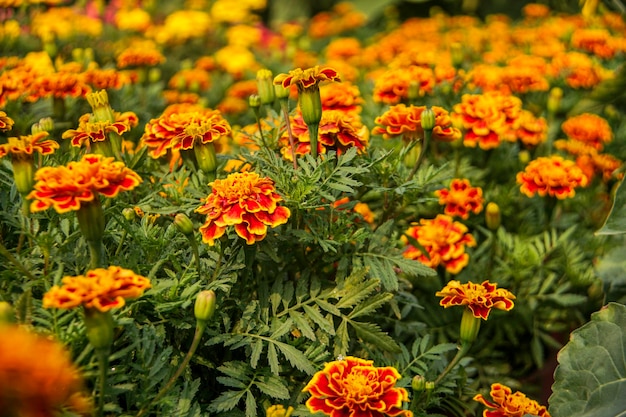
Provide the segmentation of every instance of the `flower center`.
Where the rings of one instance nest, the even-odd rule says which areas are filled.
[[[357,402],[365,401],[372,393],[372,380],[370,373],[354,372],[348,374],[344,380],[344,391],[348,397]]]

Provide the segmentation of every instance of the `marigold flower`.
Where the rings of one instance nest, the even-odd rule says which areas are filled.
[[[418,106],[399,104],[389,108],[389,110],[375,119],[376,125],[372,130],[372,134],[381,135],[386,139],[398,136],[402,136],[403,140],[407,141],[420,140],[424,137],[424,131],[421,125],[421,113],[426,110],[426,106]],[[435,115],[435,125],[432,131],[432,138],[441,141],[450,142],[460,138],[461,134],[460,130],[451,126],[451,121],[447,110],[437,106],[430,107]]]
[[[7,115],[4,111],[0,111],[0,131],[6,131],[11,130],[14,124],[14,120]]]
[[[451,280],[442,290],[437,292],[435,296],[443,297],[440,301],[440,305],[446,308],[459,305],[464,305],[468,307],[476,318],[487,319],[492,308],[509,311],[514,307],[513,301],[516,297],[509,291],[505,289],[498,289],[496,283],[491,283],[487,280],[481,284],[477,284],[470,282],[463,284],[456,280]]]
[[[337,110],[328,110],[323,113],[319,126],[319,139],[317,149],[318,153],[325,153],[332,150],[340,154],[344,153],[348,148],[355,147],[360,151],[365,150],[369,141],[369,132],[366,126],[362,124],[358,116]],[[308,126],[305,122],[301,113],[297,113],[292,120],[292,132],[296,140],[295,149],[297,155],[303,155],[311,152],[311,144]],[[282,147],[281,152],[286,159],[292,160],[293,157],[287,133],[282,135],[281,140]]]
[[[35,174],[36,183],[33,190],[27,198],[32,199],[31,208],[33,212],[45,210],[52,207],[59,213],[63,213],[80,209],[82,203],[93,201],[100,194],[109,197],[115,197],[119,192],[133,189],[142,181],[138,174],[125,166],[123,162],[116,161],[111,157],[107,158],[97,154],[86,154],[79,162],[73,161],[66,166],[40,168]]]
[[[484,202],[482,189],[479,187],[472,187],[468,179],[453,179],[449,189],[442,189],[435,191],[435,195],[439,198],[439,205],[445,205],[445,214],[452,216],[458,216],[465,220],[469,218],[470,211],[476,214],[482,212]]]
[[[426,94],[431,93],[435,84],[435,76],[432,69],[415,65],[408,67],[388,70],[376,79],[373,95],[376,102],[380,102],[388,104],[397,104],[409,98],[409,88],[412,82],[417,88],[417,96],[423,96]]]
[[[515,133],[519,141],[528,147],[534,147],[544,142],[547,138],[548,126],[545,118],[541,117],[535,117],[532,112],[526,110],[522,110],[518,121],[519,125]]]
[[[62,134],[62,139],[71,139],[71,143],[73,147],[89,146],[97,142],[103,142],[107,140],[110,132],[120,135],[129,131],[138,124],[138,116],[133,112],[113,112],[115,122],[103,121],[95,121],[92,113],[83,114],[79,119],[79,125],[77,129],[69,129]]]
[[[52,97],[57,98],[64,98],[71,97],[76,98],[85,96],[91,91],[91,87],[85,82],[85,77],[81,74],[63,71],[42,75],[36,78],[30,87],[29,92],[28,101],[36,101],[42,98]]]
[[[61,286],[54,285],[43,297],[43,308],[52,308],[71,309],[82,305],[86,308],[99,310],[101,312],[106,312],[114,308],[119,308],[125,305],[125,300],[137,298],[141,296],[145,290],[151,287],[149,279],[135,273],[131,270],[125,269],[118,266],[110,266],[106,269],[100,268],[89,270],[85,275],[73,276],[64,276]]]
[[[536,193],[543,197],[547,195],[561,199],[569,198],[575,196],[575,188],[587,185],[588,179],[577,165],[572,160],[566,160],[560,156],[553,156],[549,157],[540,157],[530,162],[526,167],[524,171],[517,174],[517,183],[520,184],[520,191],[529,197],[533,197]]]
[[[421,219],[419,223],[411,226],[401,238],[406,247],[403,253],[404,258],[418,260],[427,266],[433,268],[443,265],[447,271],[453,274],[459,273],[469,262],[469,256],[465,251],[466,246],[471,247],[477,245],[474,237],[468,233],[468,228],[461,223],[455,221],[448,215],[439,214],[435,219]],[[416,240],[427,253],[411,245],[407,236]]]
[[[144,145],[149,148],[149,153],[154,159],[166,154],[168,150],[193,149],[195,143],[208,143],[216,141],[222,137],[230,135],[231,131],[230,124],[223,118],[218,110],[207,109],[200,106],[189,105],[185,106],[177,105],[170,105],[160,117],[151,120],[146,124],[144,133],[141,139]]]
[[[295,409],[291,406],[290,405],[286,410],[283,405],[277,404],[279,405],[273,405],[269,407],[266,411],[266,417],[290,417]]]
[[[603,118],[597,115],[589,113],[584,113],[579,115],[568,118],[561,126],[562,130],[570,139],[583,142],[593,147],[598,150],[602,150],[604,145],[612,140],[613,136],[612,131],[607,121]]]
[[[274,79],[274,84],[281,85],[285,88],[288,88],[293,85],[297,86],[299,91],[318,87],[320,82],[325,81],[340,81],[338,73],[332,68],[320,68],[319,66],[315,66],[304,70],[301,68],[297,68],[286,74],[284,73],[277,75]]]
[[[368,417],[400,416],[409,417],[413,415],[411,411],[403,409],[403,403],[409,401],[407,389],[394,387],[401,376],[394,367],[373,367],[373,361],[352,357],[326,363],[323,370],[317,372],[302,391],[312,395],[305,403],[311,413],[321,412],[331,417],[353,416]]]
[[[215,60],[219,66],[236,79],[241,79],[246,72],[251,71],[256,71],[259,67],[256,57],[250,49],[240,45],[228,45],[215,52]]]
[[[131,83],[131,77],[127,74],[113,69],[89,68],[83,73],[85,82],[97,90],[119,89]]]
[[[125,49],[117,56],[117,67],[121,69],[123,68],[136,67],[150,67],[158,65],[165,61],[164,55],[151,44],[146,43],[132,46]]]
[[[472,399],[490,408],[483,411],[483,417],[522,417],[526,414],[541,417],[551,417],[545,406],[540,405],[536,401],[529,399],[526,395],[521,392],[517,391],[514,394],[509,387],[499,383],[491,384],[491,389],[490,393],[492,400],[487,400],[482,394],[478,394]]]
[[[21,327],[4,324],[0,324],[0,389],[0,403],[3,415],[26,417],[50,416],[60,414],[65,407],[81,415],[91,415],[91,404],[84,390],[84,381],[77,368],[73,363],[70,355],[59,342],[30,332]]]
[[[45,139],[49,136],[48,132],[43,131],[35,134],[16,137],[9,137],[7,143],[0,145],[0,158],[10,154],[15,159],[19,159],[25,157],[31,158],[34,153],[37,152],[43,155],[48,155],[53,153],[60,147],[57,141]]]
[[[608,30],[604,29],[588,29],[578,28],[573,32],[571,39],[571,43],[573,47],[590,53],[604,59],[612,59],[619,49],[617,41],[611,36]]]
[[[268,227],[276,227],[287,222],[291,211],[286,207],[277,205],[283,199],[276,193],[273,182],[268,178],[262,178],[253,172],[232,173],[223,180],[218,179],[211,183],[212,192],[204,201],[203,205],[196,209],[198,213],[206,215],[206,222],[199,228],[204,242],[214,246],[214,241],[224,235],[228,226],[235,226],[235,232],[250,245],[265,238]]]
[[[361,109],[361,105],[364,101],[360,94],[359,88],[358,86],[348,82],[342,82],[342,83],[334,85],[327,84],[320,87],[320,92],[322,107],[323,110],[340,110],[346,112],[360,113]]]

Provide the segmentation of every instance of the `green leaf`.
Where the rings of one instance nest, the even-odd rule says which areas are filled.
[[[252,392],[248,390],[247,392],[246,399],[246,417],[256,417],[257,415],[257,405],[256,401]]]
[[[252,351],[250,357],[250,363],[251,367],[256,369],[257,364],[261,354],[263,350],[263,340],[261,339],[257,339],[252,345]]]
[[[272,342],[268,346],[268,356],[267,356],[271,371],[274,375],[278,375],[280,371],[280,367],[278,361],[278,357],[275,346]]]
[[[244,390],[242,391],[228,391],[224,392],[217,397],[211,404],[211,409],[217,412],[229,411],[236,407],[239,402],[243,396],[247,392]]]
[[[290,399],[290,394],[289,389],[284,385],[282,377],[271,376],[266,376],[261,379],[255,381],[254,384],[265,394],[274,398],[281,399]]]
[[[315,342],[316,337],[314,332],[304,315],[296,311],[289,311],[290,318],[294,321],[296,328],[301,332],[303,336]]]
[[[594,233],[597,235],[613,235],[626,233],[626,187],[623,186],[623,180],[617,187],[615,194],[614,201],[610,212],[603,226],[599,230]]]
[[[370,295],[380,285],[380,281],[377,279],[369,279],[371,280],[364,281],[356,285],[345,288],[345,294],[336,304],[336,308],[348,308],[356,305]]]
[[[559,353],[558,358],[559,364],[555,372],[555,382],[553,386],[553,393],[549,399],[550,413],[553,417],[613,417],[626,415],[626,357],[626,306],[616,303],[611,303],[591,316],[591,321],[573,332],[568,343]]]
[[[315,370],[311,363],[306,357],[303,353],[296,348],[292,346],[282,342],[272,341],[273,345],[275,345],[281,352],[290,363],[291,365],[304,372],[310,375],[314,373]]]
[[[365,315],[375,311],[381,306],[385,304],[395,296],[391,293],[382,293],[374,295],[373,297],[367,299],[362,303],[357,306],[349,315],[349,318],[352,319]]]
[[[303,305],[303,308],[308,317],[315,323],[325,332],[331,335],[335,335],[335,330],[333,324],[323,317],[321,313],[315,308],[308,305]]]
[[[603,283],[603,288],[607,302],[614,301],[618,301],[623,302],[626,297],[626,247],[618,247],[613,249],[600,258],[596,266],[596,273]]]
[[[392,338],[387,334],[380,330],[380,328],[375,324],[367,322],[363,322],[349,321],[350,325],[354,328],[358,336],[365,341],[373,344],[385,351],[396,353],[402,352],[400,348],[393,338]]]

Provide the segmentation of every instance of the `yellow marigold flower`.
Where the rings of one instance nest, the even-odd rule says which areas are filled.
[[[0,158],[9,155],[14,159],[19,159],[24,157],[31,158],[34,153],[37,152],[43,155],[48,155],[53,153],[60,147],[57,141],[44,139],[50,135],[45,131],[34,134],[17,137],[9,137],[7,143],[0,145]]]
[[[451,216],[458,216],[465,220],[469,218],[470,211],[477,215],[482,211],[484,202],[482,189],[479,187],[472,187],[468,179],[453,179],[448,190],[446,188],[435,191],[435,195],[439,198],[439,205],[445,205],[445,214]]]
[[[41,336],[16,326],[5,324],[0,324],[0,389],[0,404],[2,408],[2,415],[26,417],[50,416],[60,414],[65,408],[84,416],[91,415],[92,406],[85,391],[84,381],[77,367],[73,364],[69,352],[65,350],[62,344],[50,338]]]
[[[168,87],[174,89],[191,91],[196,92],[206,91],[211,85],[211,79],[208,72],[202,69],[196,68],[192,68],[190,69],[182,69],[175,73],[170,79],[168,83]]]
[[[490,393],[492,400],[488,400],[481,394],[477,394],[473,399],[489,408],[483,412],[483,417],[522,417],[526,414],[541,417],[550,417],[550,414],[546,408],[535,401],[530,399],[524,394],[518,391],[513,393],[510,387],[498,383],[491,384],[491,391]]]
[[[114,17],[114,22],[118,29],[125,31],[131,31],[142,32],[151,26],[151,17],[149,13],[141,8],[137,7],[130,9],[122,8],[117,11]]]
[[[59,213],[63,213],[80,209],[82,203],[93,201],[101,194],[107,197],[114,197],[121,191],[131,190],[141,183],[141,179],[138,174],[125,166],[123,162],[116,161],[111,157],[107,158],[94,154],[87,154],[78,162],[74,161],[65,166],[40,168],[35,174],[36,183],[32,192],[28,195],[28,199],[34,200],[31,204],[31,211],[35,212],[45,210],[52,207]]]
[[[168,150],[186,150],[193,149],[195,143],[211,143],[231,134],[231,126],[221,115],[220,111],[204,108],[198,105],[169,105],[160,117],[151,120],[146,124],[144,133],[141,139],[142,143],[149,148],[149,153],[154,159],[166,154]]]
[[[421,140],[424,136],[424,131],[421,125],[421,113],[426,110],[426,106],[418,106],[399,104],[392,107],[381,116],[377,117],[375,121],[377,125],[372,130],[372,134],[381,135],[386,139],[401,136],[406,141]],[[432,131],[432,138],[441,141],[450,142],[460,138],[461,134],[460,130],[452,126],[450,117],[446,109],[436,106],[430,107],[435,115],[435,125]]]
[[[83,114],[79,119],[79,125],[77,129],[69,129],[62,134],[62,139],[71,139],[71,144],[76,147],[89,146],[96,142],[102,142],[107,141],[110,133],[115,133],[119,135],[129,131],[138,124],[138,118],[136,114],[132,112],[113,112],[115,122],[103,121],[94,121],[92,113]]]
[[[266,411],[266,417],[290,417],[294,410],[294,408],[290,406],[286,409],[285,409],[283,405],[271,405]]]
[[[4,111],[0,111],[0,131],[7,131],[11,130],[14,124],[14,120],[7,115]]]
[[[54,285],[43,297],[43,308],[52,308],[70,309],[80,306],[90,309],[96,309],[103,313],[115,308],[119,308],[125,305],[125,300],[137,298],[141,296],[145,290],[151,287],[149,279],[135,273],[131,270],[125,269],[118,266],[110,266],[106,269],[100,268],[88,271],[85,275],[73,276],[64,276],[61,286]]]
[[[351,147],[356,147],[359,151],[363,151],[367,148],[369,141],[369,132],[366,126],[361,123],[359,116],[338,110],[328,110],[323,113],[319,126],[319,140],[317,143],[317,149],[318,153],[326,153],[329,151],[334,151],[341,154]],[[298,112],[291,120],[291,125],[292,132],[296,140],[295,149],[297,155],[303,155],[311,152],[311,144],[309,130],[307,125],[304,121],[302,114]],[[281,152],[286,159],[291,160],[293,159],[289,142],[288,136],[285,132],[279,141],[282,146]]]
[[[451,280],[442,290],[437,292],[435,296],[443,297],[440,301],[440,305],[446,308],[459,305],[463,305],[468,307],[476,318],[487,319],[492,308],[508,311],[514,307],[513,301],[516,297],[509,291],[505,289],[497,288],[497,284],[491,283],[487,280],[480,284],[470,282],[463,284],[456,280]]]
[[[419,223],[411,226],[401,238],[406,247],[403,253],[404,258],[418,260],[429,267],[435,268],[442,264],[449,273],[458,274],[469,262],[469,255],[465,252],[465,248],[475,246],[476,242],[473,236],[468,233],[468,228],[460,222],[453,221],[451,216],[440,214],[434,219],[421,219]],[[427,253],[423,253],[422,250],[411,245],[407,236],[416,240]]]
[[[151,26],[147,31],[146,36],[153,39],[160,44],[169,44],[180,45],[190,40],[204,38],[210,32],[213,27],[212,20],[208,13],[200,10],[177,10],[167,14],[163,25],[157,26]]]
[[[584,113],[579,115],[568,118],[561,126],[562,130],[570,139],[586,143],[598,150],[602,150],[604,145],[612,140],[613,134],[608,122],[603,118],[597,115],[589,113]]]
[[[402,377],[394,367],[375,367],[372,361],[349,356],[342,359],[326,363],[323,370],[317,372],[302,391],[310,393],[311,397],[306,401],[306,405],[311,413],[323,413],[331,417],[353,416],[368,417],[396,416],[412,417],[412,412],[403,408],[404,402],[408,402],[408,392],[403,388],[399,388],[394,385]]]
[[[215,52],[214,56],[217,64],[224,70],[236,79],[240,79],[248,72],[256,73],[260,66],[253,52],[248,48],[238,45],[228,45]]]
[[[223,180],[218,179],[211,183],[212,192],[204,201],[203,205],[196,209],[198,213],[206,215],[206,221],[200,228],[203,241],[214,246],[215,240],[223,236],[228,226],[234,226],[236,233],[250,245],[265,238],[268,227],[276,227],[287,222],[290,215],[290,209],[277,205],[283,199],[276,193],[273,182],[268,178],[262,178],[254,172],[242,172],[231,174]]]
[[[524,171],[517,174],[517,183],[520,184],[520,191],[529,197],[533,197],[536,193],[542,197],[547,195],[561,199],[569,198],[575,196],[575,188],[587,185],[588,179],[577,165],[572,160],[566,160],[560,156],[553,156],[549,157],[540,157],[530,162],[526,167]]]

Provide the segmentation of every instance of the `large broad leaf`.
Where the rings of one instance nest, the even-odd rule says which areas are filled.
[[[594,234],[599,235],[613,235],[626,233],[626,186],[624,186],[622,181],[617,187],[614,200],[613,205],[604,225]]]
[[[611,250],[599,259],[595,268],[596,273],[603,283],[603,290],[606,297],[605,302],[619,302],[624,303],[626,300],[626,247],[618,247]]]
[[[559,364],[556,370],[552,394],[549,400],[549,412],[554,417],[607,417],[626,416],[626,306],[616,303],[610,303],[600,311],[593,314],[590,322],[573,332],[569,342],[559,353],[558,358]]]

